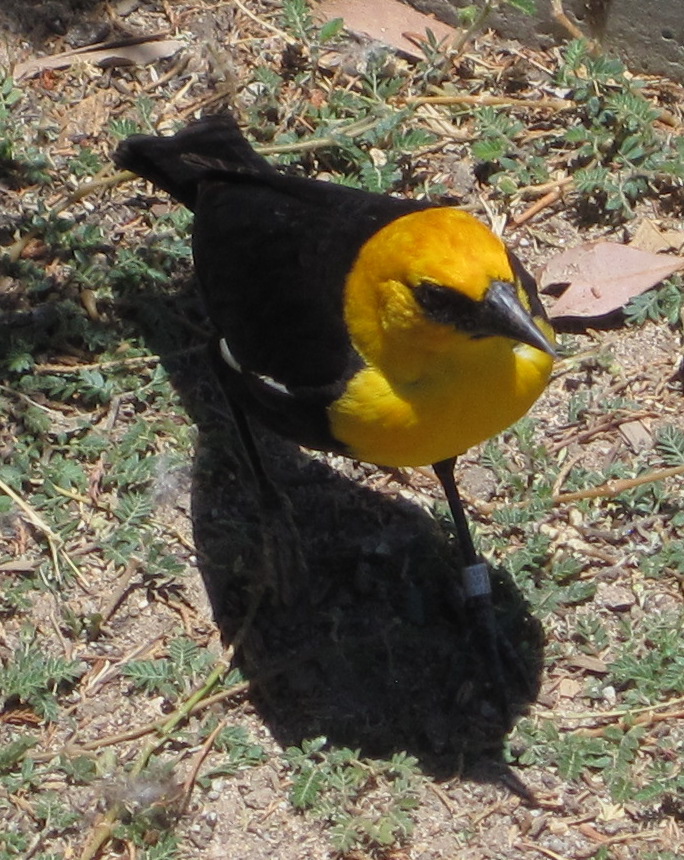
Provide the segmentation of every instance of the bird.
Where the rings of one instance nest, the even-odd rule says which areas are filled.
[[[120,143],[113,156],[116,165],[150,181],[194,212],[192,247],[197,280],[214,330],[210,347],[213,366],[229,401],[255,473],[261,480],[265,474],[249,427],[250,418],[305,447],[334,453],[384,467],[415,467],[432,465],[445,493],[463,560],[463,586],[467,601],[484,609],[487,629],[494,626],[488,567],[476,551],[454,476],[456,458],[475,445],[498,434],[523,416],[547,387],[556,351],[554,334],[538,296],[534,280],[511,250],[484,223],[452,203],[396,197],[284,172],[254,150],[231,113],[200,118],[172,135],[132,135]],[[497,646],[489,645],[493,662],[501,661]]]

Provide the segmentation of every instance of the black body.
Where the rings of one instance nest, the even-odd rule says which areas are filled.
[[[228,395],[276,432],[309,447],[344,453],[344,448],[330,435],[325,408],[341,395],[348,380],[364,364],[350,343],[344,322],[343,295],[345,279],[361,246],[379,229],[404,214],[428,208],[433,204],[389,197],[316,180],[282,175],[250,147],[231,116],[205,118],[170,137],[134,136],[121,143],[114,156],[117,165],[140,174],[195,211],[193,250],[196,269],[210,318],[219,335],[212,349],[216,370]],[[224,338],[242,373],[229,366],[220,356],[218,340]],[[287,388],[289,395],[273,388],[269,379]]]

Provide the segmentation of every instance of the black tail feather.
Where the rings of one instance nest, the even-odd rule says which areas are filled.
[[[113,155],[113,160],[119,168],[129,170],[152,182],[192,210],[195,206],[198,184],[207,171],[201,159],[217,161],[234,170],[256,173],[272,172],[274,168],[263,158],[255,152],[240,130],[232,115],[206,117],[192,124],[172,136],[133,135],[120,143]]]

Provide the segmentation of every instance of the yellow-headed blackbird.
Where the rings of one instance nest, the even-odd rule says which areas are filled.
[[[486,569],[475,553],[452,474],[456,455],[510,426],[528,410],[547,384],[554,355],[552,330],[537,296],[534,281],[500,239],[474,217],[453,207],[375,194],[322,181],[284,175],[254,151],[230,116],[201,119],[171,137],[133,136],[119,145],[114,161],[154,183],[195,212],[193,247],[196,271],[216,334],[214,356],[219,378],[239,416],[241,408],[278,433],[305,446],[387,466],[434,465],[452,511],[466,564],[466,591],[477,599],[489,595]]]

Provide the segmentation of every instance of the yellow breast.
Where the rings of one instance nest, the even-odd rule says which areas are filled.
[[[429,319],[414,298],[413,287],[425,280],[451,286],[474,301],[480,301],[492,279],[515,280],[503,245],[484,225],[457,209],[435,209],[404,216],[381,230],[364,246],[347,281],[345,296],[347,325],[354,345],[368,365],[351,380],[342,396],[328,408],[332,433],[358,459],[390,466],[422,466],[455,456],[506,428],[524,414],[543,391],[551,371],[552,357],[540,350],[504,337],[476,337]],[[552,336],[549,325],[539,319],[540,326]]]
[[[407,385],[393,385],[383,373],[374,368],[366,368],[352,379],[344,395],[331,406],[329,412],[333,435],[346,444],[352,454],[358,459],[390,466],[414,466],[431,464],[462,453],[472,446],[500,432],[525,414],[544,389],[551,369],[552,358],[525,344],[513,349],[504,338],[493,338],[470,346],[456,360],[443,362],[433,373]]]

